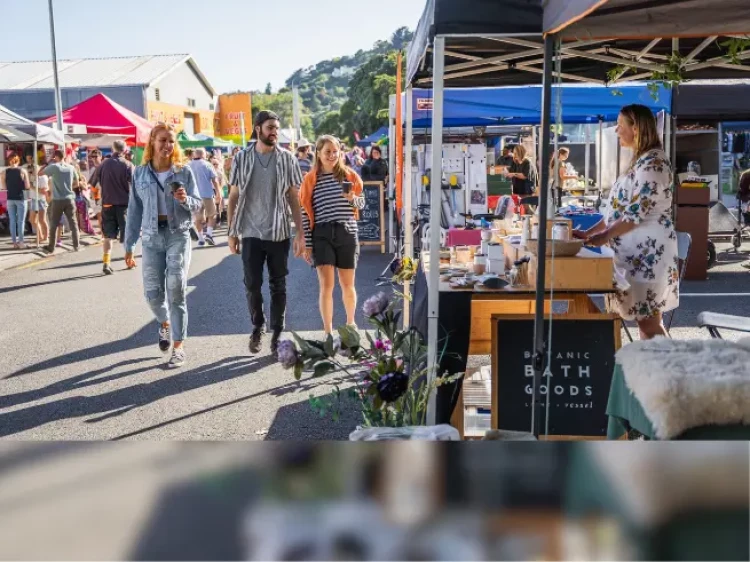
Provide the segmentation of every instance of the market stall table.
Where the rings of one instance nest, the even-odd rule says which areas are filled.
[[[534,283],[512,288],[490,289],[478,284],[471,288],[457,288],[442,280],[439,286],[439,368],[441,374],[465,372],[468,355],[493,355],[492,429],[528,431],[530,412],[526,387],[530,383],[529,372],[534,315],[536,308]],[[611,274],[597,285],[560,289],[557,283],[572,283],[563,274],[563,258],[556,259],[556,290],[545,299],[545,311],[548,316],[552,312],[557,339],[566,349],[553,344],[553,351],[562,353],[561,357],[553,357],[552,370],[558,369],[560,383],[551,385],[554,397],[549,407],[575,413],[567,417],[575,423],[551,422],[550,437],[555,433],[555,427],[564,428],[578,427],[579,433],[557,433],[556,438],[604,437],[606,433],[605,405],[616,351],[620,346],[620,319],[615,315],[602,313],[588,294],[614,291]],[[440,387],[437,398],[437,423],[453,423],[463,435],[460,382]],[[427,283],[428,265],[424,255],[415,281],[412,324],[421,334],[426,335],[428,314]],[[585,258],[577,258],[581,264],[593,263]],[[564,402],[558,399],[563,394],[568,399]],[[500,387],[505,395],[497,393]]]
[[[628,388],[621,365],[616,364],[612,378],[611,387],[606,412],[608,417],[607,438],[611,440],[617,440],[625,438],[630,429],[635,430],[648,439],[656,439],[654,427],[640,402]],[[684,432],[676,439],[683,440],[750,440],[750,426],[737,424],[722,426],[716,425],[695,427]]]

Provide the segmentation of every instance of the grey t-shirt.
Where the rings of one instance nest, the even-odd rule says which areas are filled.
[[[273,241],[273,223],[277,198],[277,189],[276,150],[268,154],[261,154],[256,152],[247,194],[248,199],[244,209],[243,224],[243,238],[257,238],[264,240]]]
[[[75,194],[72,188],[75,177],[75,169],[70,165],[63,163],[51,163],[45,169],[45,174],[49,176],[52,182],[52,199],[55,200],[75,199]]]

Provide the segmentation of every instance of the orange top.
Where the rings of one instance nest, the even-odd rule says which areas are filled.
[[[304,176],[300,189],[299,194],[300,203],[302,208],[308,216],[311,230],[314,226],[313,192],[317,184],[317,173],[315,168],[314,168]],[[355,196],[361,196],[363,189],[363,182],[359,175],[351,168],[347,168],[346,173],[346,180],[352,183],[352,191]],[[359,209],[353,208],[355,220],[359,220]]]

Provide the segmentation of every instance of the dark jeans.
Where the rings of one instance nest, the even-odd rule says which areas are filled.
[[[269,328],[273,331],[282,331],[284,327],[286,303],[286,277],[289,273],[287,264],[291,243],[289,239],[280,242],[266,241],[256,238],[243,238],[241,251],[244,270],[244,279],[251,321],[254,328],[262,328],[265,323],[262,290],[264,264],[268,264],[269,284],[271,299]]]
[[[73,245],[76,250],[79,246],[79,231],[75,203],[73,199],[57,200],[53,199],[49,208],[50,222],[50,230],[48,248],[49,253],[53,252],[56,244],[57,228],[64,213],[68,223],[72,236]]]

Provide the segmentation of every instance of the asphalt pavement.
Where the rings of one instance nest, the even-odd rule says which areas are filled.
[[[169,439],[182,440],[345,439],[359,421],[359,414],[351,408],[340,422],[320,417],[309,408],[309,396],[329,393],[340,380],[335,377],[311,380],[306,374],[299,383],[270,356],[267,335],[262,353],[251,356],[247,347],[250,328],[240,258],[229,254],[225,236],[217,236],[217,247],[193,248],[188,292],[189,332],[186,348],[189,363],[181,370],[165,370],[164,363],[169,359],[157,348],[157,326],[143,297],[140,270],[125,270],[121,245],[113,253],[114,276],[102,275],[101,248],[93,245],[78,252],[63,253],[0,273],[1,346],[4,351],[0,367],[0,437],[20,439]],[[323,332],[317,305],[318,285],[314,270],[301,259],[289,258],[287,327],[305,336],[322,338]],[[375,248],[363,248],[357,280],[360,302],[379,290],[374,281],[391,258]],[[335,293],[335,326],[346,322],[338,287]],[[358,310],[357,325],[365,327],[365,319]]]
[[[102,276],[101,248],[92,245],[79,252],[63,253],[0,272],[0,346],[4,351],[0,365],[0,438],[59,440],[157,439],[186,440],[344,439],[360,420],[357,412],[350,407],[338,423],[311,411],[308,396],[326,394],[343,381],[334,377],[297,381],[269,355],[267,342],[262,353],[253,357],[247,348],[250,327],[239,257],[228,254],[225,237],[219,235],[217,247],[194,248],[190,272],[188,302],[189,314],[188,365],[177,371],[163,369],[168,358],[157,349],[157,327],[143,298],[140,270],[126,271],[120,245],[114,251],[115,276]],[[675,317],[671,335],[677,338],[707,338],[709,334],[696,326],[697,313],[706,310],[750,316],[750,273],[739,266],[749,255],[723,252],[708,281],[684,281],[680,308]],[[310,337],[323,337],[317,303],[318,286],[314,271],[301,260],[290,258],[287,327]],[[357,275],[359,302],[378,291],[374,281],[390,259],[375,248],[364,248]],[[335,295],[337,326],[345,321],[338,288]],[[470,366],[488,362],[488,357],[474,357]],[[364,327],[366,322],[358,310],[358,326]]]

